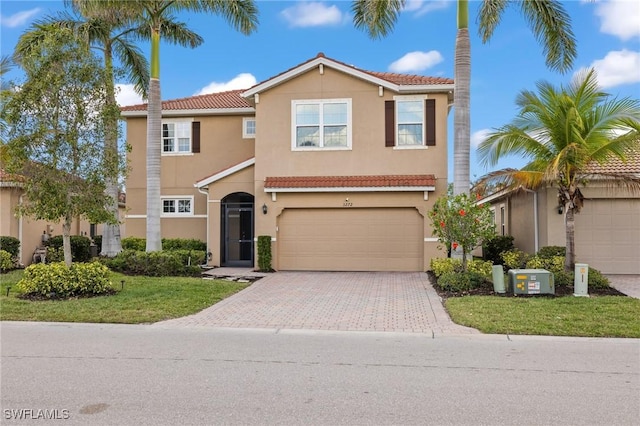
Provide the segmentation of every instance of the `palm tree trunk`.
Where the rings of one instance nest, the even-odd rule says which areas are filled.
[[[63,234],[63,249],[64,261],[67,266],[71,266],[72,262],[72,256],[70,239],[71,231],[71,226],[72,218],[70,213],[66,213],[64,221],[62,226]]]
[[[574,209],[570,207],[570,203],[565,203],[565,209],[566,213],[565,218],[566,245],[565,266],[565,271],[572,271],[575,265],[575,224]]]
[[[468,0],[458,0],[458,29],[456,37],[454,81],[455,81],[454,104],[454,195],[463,194],[469,194],[470,190],[470,89],[471,67],[471,54],[470,39],[468,29]]]
[[[106,180],[106,192],[110,199],[107,209],[113,216],[116,220],[119,219],[118,210],[119,197],[118,176],[118,148],[117,144],[118,122],[118,118],[114,113],[117,109],[117,102],[115,96],[111,45],[107,44],[105,47],[105,68],[108,75],[108,83],[107,91],[109,112],[106,118],[105,127],[105,160],[107,173]],[[103,226],[101,254],[108,257],[113,257],[122,251],[120,227],[119,223],[110,224],[106,222]]]
[[[160,214],[161,210],[161,166],[161,101],[159,71],[159,48],[160,32],[153,30],[152,34],[151,53],[151,69],[149,89],[147,124],[147,199],[146,236],[146,252],[162,251]]]

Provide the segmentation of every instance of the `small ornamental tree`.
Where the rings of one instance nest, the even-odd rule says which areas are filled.
[[[459,245],[463,252],[462,262],[463,270],[467,271],[467,254],[487,240],[495,235],[495,227],[491,213],[485,205],[476,205],[475,200],[466,194],[461,194],[453,196],[450,189],[447,195],[439,198],[435,203],[429,215],[434,235],[447,247],[452,247],[456,250]]]

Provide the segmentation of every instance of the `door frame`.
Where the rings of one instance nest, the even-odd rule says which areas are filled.
[[[255,218],[254,199],[253,195],[242,192],[229,194],[221,200],[221,262],[221,266],[246,267],[254,267],[254,258],[255,244],[254,240]],[[229,229],[230,224],[229,219],[231,212],[246,213],[250,214],[250,218],[248,227],[245,222],[245,238],[235,241],[231,241]],[[240,259],[230,259],[231,255],[230,253],[231,245],[235,243],[242,244],[247,244],[250,248],[245,250],[245,255],[242,256],[243,251],[241,246],[239,249]],[[241,220],[240,226],[244,225]]]

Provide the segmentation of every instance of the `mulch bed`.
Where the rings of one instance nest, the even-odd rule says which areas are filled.
[[[549,298],[573,296],[574,292],[574,286],[556,286],[554,295],[547,294],[539,295],[514,295],[513,293],[509,292],[503,294],[495,293],[492,285],[467,291],[455,292],[443,290],[437,285],[435,275],[430,271],[427,273],[434,288],[440,297],[444,299],[452,297],[475,296],[487,296],[510,297],[522,297],[526,298],[535,297],[545,297]],[[589,296],[620,296],[627,297],[627,295],[612,287],[606,288],[589,288],[588,290]]]

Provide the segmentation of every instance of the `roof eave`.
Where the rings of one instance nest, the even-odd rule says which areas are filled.
[[[162,117],[193,116],[227,115],[255,114],[255,108],[251,107],[247,107],[243,108],[214,108],[204,109],[162,110]],[[146,117],[148,112],[144,110],[142,111],[122,111],[121,116],[125,118]]]
[[[269,193],[277,193],[316,192],[424,192],[426,191],[431,192],[435,191],[435,186],[412,186],[384,187],[366,186],[368,187],[279,187],[275,188],[269,187],[264,187],[264,192]]]
[[[240,163],[226,169],[213,175],[201,180],[196,182],[193,186],[199,189],[203,188],[217,181],[255,164],[255,157],[253,157]]]

